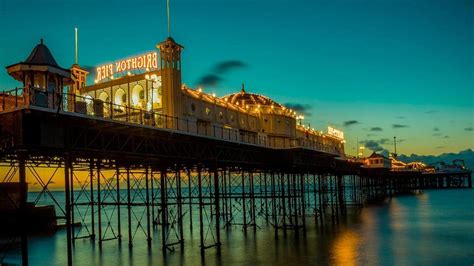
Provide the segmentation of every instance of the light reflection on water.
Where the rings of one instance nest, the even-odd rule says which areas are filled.
[[[365,208],[359,212],[351,212],[341,225],[333,227],[328,223],[322,230],[314,225],[314,219],[308,218],[306,233],[295,234],[289,231],[286,237],[280,232],[278,239],[275,239],[274,229],[261,221],[255,235],[250,227],[246,235],[240,226],[221,231],[222,248],[220,253],[215,249],[206,250],[205,257],[201,257],[199,249],[199,231],[197,225],[198,220],[194,218],[195,226],[192,233],[186,223],[184,249],[179,248],[163,257],[160,240],[161,234],[159,228],[154,229],[152,247],[148,250],[144,236],[137,235],[133,249],[129,250],[126,238],[121,245],[116,241],[104,242],[102,248],[88,240],[76,240],[74,250],[74,261],[75,265],[192,265],[339,265],[472,265],[474,261],[474,209],[472,201],[474,197],[474,190],[443,190],[441,191],[429,191],[417,196],[400,196],[379,205]],[[30,241],[30,265],[66,265],[65,231],[63,230],[53,235],[33,237]],[[10,256],[7,261],[19,261],[18,257]],[[126,235],[125,228],[122,233]]]

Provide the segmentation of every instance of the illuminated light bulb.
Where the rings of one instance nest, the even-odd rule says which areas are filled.
[[[149,68],[146,68],[147,73],[149,70]]]
[[[216,97],[216,94],[214,93],[212,93],[212,97]]]
[[[201,93],[202,91],[202,89],[200,88],[198,88],[198,92]]]
[[[150,78],[151,77],[147,74],[146,73],[145,77],[148,81]]]
[[[113,74],[112,76],[111,74],[110,79],[113,80],[114,78]]]
[[[247,104],[246,106],[247,110],[249,107]]]
[[[129,75],[130,77],[131,73],[130,70],[129,72],[128,70],[127,75]]]

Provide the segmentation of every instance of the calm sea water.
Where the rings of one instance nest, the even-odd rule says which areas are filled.
[[[474,189],[427,191],[420,195],[399,196],[382,204],[369,206],[358,212],[349,213],[346,221],[335,227],[328,226],[323,230],[317,228],[310,217],[307,221],[307,231],[297,236],[290,232],[286,237],[281,233],[276,241],[273,228],[263,222],[254,235],[252,228],[245,234],[239,226],[221,232],[222,245],[220,253],[213,249],[206,250],[205,256],[201,257],[199,250],[199,231],[196,226],[191,232],[189,226],[185,226],[185,247],[162,256],[160,241],[161,235],[159,228],[154,230],[152,248],[148,249],[143,234],[139,230],[136,236],[133,249],[129,250],[126,238],[121,245],[116,241],[104,242],[102,248],[88,240],[76,240],[74,250],[74,261],[75,265],[193,265],[340,265],[474,265]],[[29,239],[30,265],[66,265],[65,231],[62,230],[52,235],[36,236]],[[18,256],[12,253],[7,258],[6,262],[19,262]],[[126,235],[126,219],[123,219],[123,230],[122,234]]]

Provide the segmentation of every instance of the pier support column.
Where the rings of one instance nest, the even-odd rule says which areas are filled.
[[[120,208],[121,204],[120,187],[120,171],[118,166],[116,164],[116,194],[117,200],[116,198],[117,206],[117,222],[118,232],[117,237],[119,242],[121,242],[121,215]]]
[[[64,180],[65,178],[65,208],[66,228],[67,250],[67,261],[69,266],[72,265],[72,226],[73,226],[71,222],[71,203],[70,192],[72,189],[70,182],[70,177],[69,175],[72,168],[71,160],[69,156],[67,154],[65,157]]]
[[[160,203],[161,209],[161,214],[162,236],[162,252],[166,252],[167,243],[166,238],[168,227],[168,223],[167,214],[168,212],[167,207],[167,194],[166,179],[167,174],[166,169],[162,168],[160,172],[160,181],[161,199]]]
[[[243,224],[244,232],[247,232],[247,219],[246,211],[247,213],[246,206],[246,199],[245,182],[245,176],[243,168],[241,173],[242,191],[242,204],[243,220]]]
[[[130,167],[127,166],[126,171],[127,191],[127,204],[128,224],[128,234],[129,244],[129,248],[132,248],[133,244],[132,226],[131,221],[132,216],[131,209],[131,196],[130,177]]]
[[[219,250],[220,248],[221,243],[220,240],[220,212],[220,199],[219,182],[219,178],[217,168],[215,168],[213,172],[214,178],[214,197],[215,215],[216,219],[215,223],[216,237],[216,245]]]
[[[147,242],[150,247],[151,245],[151,240],[152,240],[151,236],[151,232],[150,205],[150,201],[149,182],[149,168],[147,164],[145,167],[145,176],[146,202],[146,211],[147,231]]]
[[[183,210],[183,205],[182,188],[181,171],[180,166],[176,166],[176,178],[177,194],[178,216],[178,223],[179,237],[178,241],[180,242],[181,247],[185,246],[184,245],[184,240],[183,219],[183,215],[184,217]]]
[[[102,246],[102,218],[101,214],[102,210],[101,195],[101,161],[99,158],[97,161],[97,204],[98,220],[98,224],[99,244],[99,248],[103,247]]]
[[[28,249],[27,222],[26,223],[27,215],[27,188],[26,177],[25,154],[20,153],[19,158],[19,172],[20,194],[20,200],[21,198],[20,207],[20,216],[21,222],[20,222],[22,230],[21,231],[21,248],[22,266],[28,266]]]
[[[95,213],[94,208],[95,204],[94,199],[94,186],[93,188],[94,182],[93,184],[94,178],[94,160],[92,159],[90,159],[89,169],[90,187],[90,204],[89,202],[91,209],[91,240],[95,241]]]
[[[199,206],[199,210],[200,238],[200,245],[201,255],[204,255],[205,248],[204,241],[204,234],[203,215],[203,211],[204,205],[202,195],[202,182],[201,169],[198,165],[197,173],[198,181],[198,196]]]

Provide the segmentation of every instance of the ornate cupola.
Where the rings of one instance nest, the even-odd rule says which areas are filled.
[[[8,73],[15,79],[23,83],[24,90],[25,104],[33,104],[45,107],[56,108],[60,102],[64,86],[74,83],[75,78],[68,69],[65,69],[59,66],[47,46],[43,43],[43,39],[41,39],[40,43],[35,47],[25,61],[6,67]]]

